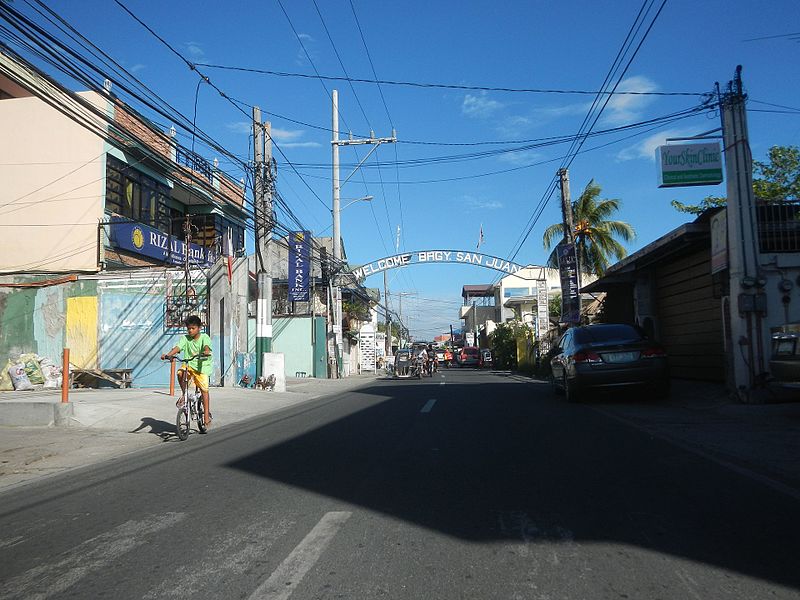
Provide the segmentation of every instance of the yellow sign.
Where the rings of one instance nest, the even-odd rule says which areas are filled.
[[[135,226],[132,231],[132,242],[134,246],[138,249],[142,249],[144,245],[144,235],[141,228]]]

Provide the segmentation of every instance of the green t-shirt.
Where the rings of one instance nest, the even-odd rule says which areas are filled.
[[[180,337],[177,346],[180,350],[183,357],[193,356],[202,354],[203,348],[207,346],[211,349],[211,338],[205,333],[201,333],[196,340],[186,334]],[[213,368],[213,363],[212,356],[208,356],[201,360],[197,358],[188,362],[189,366],[196,371],[206,375],[211,375]]]

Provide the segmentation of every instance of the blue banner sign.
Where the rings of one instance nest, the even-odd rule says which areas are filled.
[[[562,295],[562,311],[561,322],[566,323],[574,323],[576,324],[580,322],[580,302],[578,278],[578,269],[576,253],[574,244],[562,244],[557,247],[557,252]]]
[[[185,242],[146,225],[112,217],[110,224],[110,239],[111,245],[117,248],[173,264],[184,264],[186,253],[186,246]],[[189,262],[191,266],[200,267],[211,267],[216,259],[214,252],[205,247],[189,243]]]
[[[298,231],[289,233],[289,251],[288,282],[289,288],[288,297],[289,301],[309,301],[310,297],[309,290],[309,280],[311,256],[311,233],[307,231]]]

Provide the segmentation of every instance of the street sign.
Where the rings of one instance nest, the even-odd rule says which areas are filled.
[[[721,148],[719,142],[712,143],[674,144],[660,146],[656,150],[656,162],[658,166],[658,186],[662,188],[707,185],[715,185],[723,182],[723,169]]]
[[[557,252],[562,294],[562,311],[561,322],[566,323],[580,323],[580,301],[578,279],[577,259],[574,244],[562,244],[557,247]]]
[[[289,239],[288,267],[289,297],[289,301],[309,301],[310,296],[309,291],[310,258],[311,244],[311,233],[308,231],[297,231],[295,232],[290,232]]]

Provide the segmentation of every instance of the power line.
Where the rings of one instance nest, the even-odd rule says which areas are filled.
[[[200,77],[214,89],[226,100],[249,119],[250,115],[245,111],[223,91],[218,87],[205,75],[197,69],[197,65],[187,59],[163,38],[157,34],[154,30],[128,8],[119,0],[114,0],[114,2],[164,45],[182,61],[193,71],[197,72]],[[295,172],[304,184],[315,197],[327,210],[328,206],[311,187],[294,167],[293,163],[288,158],[274,138],[271,138],[273,146],[275,147],[287,163]]]
[[[579,95],[609,94],[611,92],[601,92],[590,90],[566,89],[497,87],[477,85],[473,86],[456,84],[430,83],[407,81],[347,77],[323,75],[319,74],[313,75],[301,73],[289,72],[215,64],[205,62],[196,64],[209,68],[245,72],[291,78],[318,79],[329,81],[340,81],[356,83],[402,86],[421,88],[452,89],[458,90],[517,93]],[[702,97],[706,92],[688,92],[622,91],[617,94],[645,96],[691,96]]]

